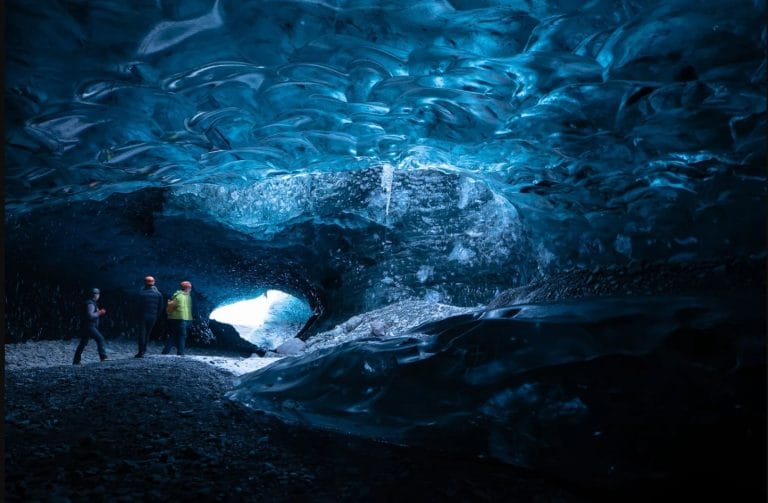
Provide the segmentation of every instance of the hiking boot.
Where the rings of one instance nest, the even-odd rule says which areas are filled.
[[[75,361],[74,360],[73,365],[81,365],[81,362],[79,361]]]
[[[100,360],[102,362],[109,360],[109,358],[105,356],[103,357],[101,357]]]
[[[144,353],[139,353],[135,355],[134,358],[142,358],[144,357]]]

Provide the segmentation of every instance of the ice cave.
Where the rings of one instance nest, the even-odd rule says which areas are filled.
[[[638,487],[654,487],[642,495],[659,502],[669,486],[755,502],[766,498],[766,299],[767,219],[766,6],[763,0],[233,0],[11,0],[5,2],[4,121],[4,328],[6,352],[35,344],[78,341],[82,304],[91,288],[101,288],[106,344],[138,337],[133,306],[144,275],[152,274],[165,298],[185,279],[194,284],[188,346],[275,360],[241,375],[216,399],[283,424],[475,463],[489,463],[497,473],[521,469],[561,485],[626,497]],[[24,478],[27,459],[15,450],[25,424],[12,392],[6,400],[6,500],[25,501],[51,495]],[[229,304],[265,296],[276,303],[257,322],[225,317]],[[256,496],[168,492],[159,484],[142,501],[205,497],[210,501],[259,501]],[[378,501],[381,494],[337,493],[325,485],[327,501]],[[439,500],[496,500],[500,493],[458,493]],[[79,502],[68,471],[51,483]],[[82,501],[125,501],[106,484],[103,493]],[[170,360],[93,364],[96,383],[98,370]],[[80,382],[70,363],[53,382]],[[269,500],[280,501],[281,482],[278,475]],[[267,305],[248,304],[251,315]]]

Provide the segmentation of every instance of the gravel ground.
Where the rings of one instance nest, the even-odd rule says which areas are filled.
[[[5,344],[5,369],[13,369],[52,367],[62,365],[71,365],[76,348],[79,342],[78,338],[60,341],[45,341]],[[237,375],[253,371],[272,363],[280,358],[262,358],[255,355],[248,357],[240,355],[238,352],[192,347],[185,349],[186,358],[204,362]],[[132,359],[137,352],[137,342],[123,339],[108,339],[105,344],[109,361]],[[163,344],[159,341],[150,341],[145,359],[177,359],[173,349],[170,355],[161,355]],[[82,365],[100,363],[95,343],[92,339],[84,350],[81,360]]]
[[[157,501],[526,501],[553,502],[594,501],[596,495],[502,464],[480,459],[465,459],[438,452],[429,452],[283,423],[259,411],[252,411],[223,397],[233,387],[237,372],[215,362],[244,360],[242,357],[190,348],[187,357],[159,356],[159,346],[152,344],[149,358],[134,359],[135,347],[131,341],[108,341],[109,360],[99,364],[94,343],[86,348],[81,366],[70,364],[77,340],[5,344],[5,500],[11,502],[48,502],[87,501],[110,502]]]

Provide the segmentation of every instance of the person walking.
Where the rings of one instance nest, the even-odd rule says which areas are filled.
[[[140,311],[139,315],[141,319],[142,326],[138,341],[138,351],[134,358],[142,358],[145,354],[147,350],[147,344],[149,340],[153,329],[163,310],[163,296],[156,287],[154,277],[147,275],[144,279],[144,286],[139,293],[139,297],[138,306]]]
[[[96,341],[98,353],[101,361],[108,360],[105,348],[105,339],[98,329],[100,317],[106,315],[106,310],[98,307],[98,301],[100,297],[100,290],[97,288],[92,288],[92,298],[85,302],[81,332],[80,341],[75,353],[73,363],[75,365],[80,365],[82,353],[91,338]]]
[[[169,300],[167,308],[168,316],[168,327],[170,334],[161,353],[165,355],[169,353],[172,346],[176,347],[178,355],[183,356],[185,351],[185,341],[187,336],[187,332],[192,319],[192,303],[191,296],[192,284],[188,281],[182,281],[180,284],[180,289],[175,292]]]

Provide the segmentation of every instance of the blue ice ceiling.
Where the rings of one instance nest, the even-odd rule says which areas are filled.
[[[497,292],[563,269],[645,261],[691,262],[761,254],[765,244],[766,31],[763,1],[469,1],[383,2],[361,1],[61,1],[38,4],[11,0],[6,6],[5,216],[10,259],[47,271],[98,263],[93,280],[123,289],[123,277],[138,277],[154,269],[168,285],[182,275],[197,275],[196,287],[215,304],[270,287],[283,287],[346,315],[412,297],[465,305],[487,303]]]

